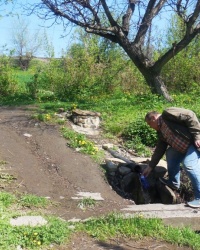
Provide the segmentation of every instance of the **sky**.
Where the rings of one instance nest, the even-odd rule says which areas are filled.
[[[0,54],[5,53],[3,49],[4,44],[9,51],[13,50],[14,47],[12,39],[12,35],[13,31],[17,25],[17,16],[22,20],[26,20],[29,24],[29,29],[31,34],[36,34],[37,31],[40,30],[40,33],[43,34],[45,29],[48,40],[52,43],[54,50],[56,58],[63,56],[63,51],[66,52],[69,47],[73,42],[73,37],[74,29],[68,29],[64,34],[64,30],[62,24],[58,25],[52,25],[52,20],[48,22],[44,22],[44,20],[40,19],[35,15],[28,16],[24,13],[22,8],[20,8],[18,4],[23,3],[21,4],[28,3],[32,4],[40,2],[39,0],[12,0],[16,5],[8,4],[9,5],[2,4],[5,0],[0,0],[0,30],[1,34],[0,39]],[[35,56],[44,57],[48,56],[45,49],[39,53]],[[159,18],[159,27],[163,21]],[[12,15],[8,15],[9,11],[13,13]],[[64,38],[61,37],[65,34]],[[167,17],[169,15],[166,13]]]
[[[62,25],[55,25],[51,26],[52,22],[53,21],[45,22],[34,15],[28,16],[24,15],[22,8],[19,8],[18,5],[14,5],[14,9],[12,4],[6,5],[0,5],[0,30],[1,34],[0,39],[0,53],[5,52],[3,48],[5,44],[9,51],[13,49],[12,34],[16,24],[17,20],[17,14],[21,20],[27,20],[29,29],[31,34],[35,34],[38,30],[42,34],[46,32],[48,40],[52,43],[53,47],[54,47],[55,57],[59,57],[62,56],[62,50],[66,51],[68,47],[71,42],[73,31],[69,30],[66,33],[66,37],[62,38],[61,37],[64,33],[65,35]],[[48,54],[44,51],[38,54],[37,56],[44,57]],[[39,1],[29,0],[28,2],[34,3]],[[11,10],[14,15],[7,15]],[[17,0],[19,3],[24,1]]]

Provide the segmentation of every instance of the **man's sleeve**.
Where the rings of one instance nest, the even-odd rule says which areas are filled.
[[[153,170],[159,162],[161,158],[162,158],[166,151],[168,144],[160,139],[159,139],[154,152],[149,163],[149,165]]]

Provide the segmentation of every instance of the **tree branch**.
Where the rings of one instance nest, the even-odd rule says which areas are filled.
[[[122,28],[125,34],[128,35],[129,31],[130,20],[132,15],[133,15],[135,8],[135,2],[137,1],[133,0],[129,0],[129,4],[125,15],[122,18]]]
[[[93,27],[95,28],[89,27],[84,30],[88,33],[91,33],[105,38],[110,40],[111,41],[115,43],[118,43],[119,42],[117,38],[118,37],[110,33],[113,33],[114,29],[111,28],[103,30],[102,28],[97,29],[99,28],[97,26]]]
[[[193,31],[191,34],[186,34],[182,40],[178,43],[177,44],[173,44],[173,47],[164,54],[161,58],[157,60],[155,64],[151,67],[155,72],[160,73],[163,67],[170,59],[176,55],[186,47],[193,39],[196,36],[200,33],[200,25],[198,25]]]
[[[177,13],[181,19],[182,18],[184,21],[185,19],[185,14],[188,3],[189,0],[186,0],[185,6],[182,5],[182,0],[178,0],[176,4],[176,7]]]
[[[106,1],[104,0],[100,0],[100,2],[101,2],[104,9],[105,13],[108,18],[109,22],[110,22],[111,26],[118,26],[117,23],[112,16],[107,4],[106,5]]]
[[[59,5],[60,9],[56,4],[51,1],[47,0],[42,0],[42,3],[57,17],[63,18],[66,19],[72,23],[79,26],[84,27],[88,27],[90,26],[90,22],[86,22],[89,20],[86,20],[87,15],[84,15],[82,10],[85,9],[87,9],[93,14],[91,15],[95,18],[91,21],[94,23],[95,21],[97,25],[100,26],[100,20],[98,17],[98,15],[94,8],[89,4],[89,1],[85,0],[80,0],[70,1],[72,0],[61,2],[63,3]],[[82,16],[82,19],[84,22],[79,21],[76,17],[76,15],[73,15],[73,17],[67,14],[67,11],[70,13],[74,10],[70,9],[70,4],[78,13],[77,17],[78,16]],[[69,4],[68,10],[67,7],[66,7],[65,11],[61,11],[61,6],[62,7],[64,6],[68,6]],[[79,6],[83,8],[84,9],[79,8],[78,9],[77,2]]]
[[[135,44],[143,45],[144,43],[144,41],[145,35],[152,21],[152,20],[158,13],[166,1],[167,0],[160,0],[156,6],[155,7],[156,1],[156,0],[150,0],[147,7],[145,14],[143,17],[140,27],[134,41]]]
[[[200,10],[200,0],[198,0],[192,16],[188,19],[190,20],[186,23],[187,28],[186,33],[189,34],[190,34],[193,28],[193,26],[199,16]]]

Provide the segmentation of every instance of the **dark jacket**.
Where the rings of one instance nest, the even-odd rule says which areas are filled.
[[[164,110],[162,114],[162,118],[167,125],[173,132],[174,134],[178,134],[189,141],[192,145],[196,140],[200,140],[200,123],[197,118],[195,113],[193,111],[181,108],[172,107],[165,110]],[[150,168],[155,168],[155,167],[158,163],[165,153],[168,146],[168,145],[164,140],[162,137],[161,133],[158,132],[158,141],[155,150],[149,163]],[[200,148],[197,149],[200,151]]]

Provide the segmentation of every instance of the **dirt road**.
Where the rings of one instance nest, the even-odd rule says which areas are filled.
[[[25,192],[41,196],[49,197],[53,201],[61,203],[57,208],[53,208],[55,213],[67,219],[70,219],[75,217],[82,218],[101,213],[112,211],[128,204],[128,201],[124,200],[113,191],[107,183],[105,179],[102,171],[99,166],[88,156],[76,152],[67,146],[67,141],[64,139],[59,131],[59,127],[55,125],[51,125],[39,122],[30,117],[34,110],[30,107],[18,107],[16,108],[0,107],[0,139],[1,143],[0,156],[0,161],[6,161],[6,171],[8,171],[16,177],[16,181],[9,189],[13,188],[13,191]],[[76,196],[77,192],[87,192],[100,193],[104,201],[100,201],[94,210],[83,211],[77,207],[78,201],[71,198]]]

